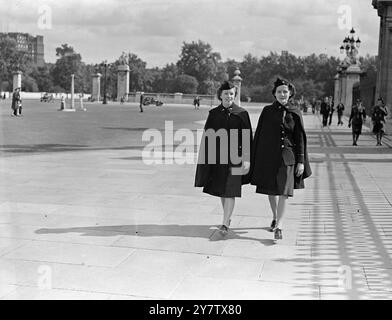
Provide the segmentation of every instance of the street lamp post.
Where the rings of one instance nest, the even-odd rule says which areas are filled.
[[[362,73],[359,62],[357,58],[358,54],[358,49],[361,44],[361,40],[355,34],[354,27],[350,31],[349,35],[345,37],[339,49],[342,54],[346,54],[343,60],[339,65],[337,69],[337,74],[335,77],[335,92],[334,96],[339,99],[339,100],[334,103],[342,102],[345,107],[345,113],[350,114],[353,101],[353,89],[354,85],[360,81],[360,76]]]
[[[350,35],[346,37],[343,41],[343,43],[340,47],[340,51],[343,55],[344,52],[346,54],[346,58],[350,64],[356,64],[357,62],[358,48],[360,47],[361,41],[358,36],[356,40],[355,37],[355,31],[353,27],[350,32]]]

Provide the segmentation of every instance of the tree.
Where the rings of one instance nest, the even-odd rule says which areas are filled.
[[[34,68],[30,74],[31,77],[34,78],[35,82],[36,82],[38,91],[43,92],[49,92],[53,86],[53,82],[52,77],[50,73],[50,69],[47,63],[43,66]]]
[[[212,51],[211,45],[200,40],[197,42],[192,41],[191,43],[184,42],[181,50],[180,59],[177,63],[180,72],[195,77],[199,84],[199,93],[207,93],[209,88],[205,85],[209,83],[208,81],[216,79],[216,74],[218,70],[218,63],[220,62],[221,58],[220,54]]]
[[[74,51],[73,47],[63,44],[62,46],[56,49],[56,56],[59,57],[56,62],[54,67],[51,72],[53,79],[54,84],[59,86],[63,88],[69,93],[71,89],[71,75],[74,74],[75,76],[75,91],[78,92],[83,91],[84,84],[83,81],[84,80],[82,66],[83,65],[81,55]]]
[[[155,82],[155,90],[153,91],[160,92],[164,92],[173,93],[176,91],[174,85],[175,79],[178,77],[179,73],[178,68],[175,64],[171,63],[172,64],[167,64],[162,70]]]
[[[174,84],[174,91],[184,93],[191,94],[195,94],[197,91],[198,85],[199,85],[197,80],[195,77],[184,74],[180,75],[175,79]]]
[[[5,37],[0,37],[0,82],[7,82],[12,85],[13,72],[17,71],[21,71],[25,74],[28,69],[31,62],[31,58],[27,53],[23,52],[17,50],[17,42],[13,39],[7,36]],[[8,91],[13,89],[8,86]]]

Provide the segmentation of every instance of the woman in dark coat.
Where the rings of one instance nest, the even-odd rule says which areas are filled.
[[[376,136],[377,140],[377,146],[381,146],[382,144],[381,142],[384,131],[385,116],[387,115],[387,111],[384,105],[382,98],[379,98],[376,105],[373,110],[371,120],[372,118],[373,126],[373,132]]]
[[[20,87],[16,88],[12,96],[12,101],[11,108],[13,111],[13,116],[17,116],[21,115],[19,113],[21,109],[21,104],[20,91]]]
[[[337,109],[338,121],[337,125],[343,125],[342,116],[343,116],[344,108],[344,104],[340,102],[337,106]]]
[[[362,102],[358,99],[357,102],[352,108],[349,120],[348,127],[352,126],[353,146],[357,146],[357,142],[360,134],[361,134],[363,122],[364,122],[366,118],[366,114],[365,109],[362,105]]]
[[[294,107],[289,101],[295,94],[295,89],[293,85],[287,81],[279,78],[275,82],[272,92],[275,98],[274,104],[264,107],[260,116],[254,138],[253,158],[251,172],[251,183],[257,187],[255,192],[268,195],[273,217],[270,229],[274,234],[274,239],[282,239],[282,228],[286,205],[286,200],[293,195],[293,189],[297,189],[304,188],[304,179],[311,175],[311,170],[309,164],[307,150],[307,141],[301,113],[299,109]]]
[[[218,90],[217,95],[222,102],[221,104],[210,111],[204,128],[204,132],[200,147],[195,179],[195,187],[203,187],[203,192],[207,193],[214,196],[220,197],[224,213],[222,226],[219,229],[224,236],[228,231],[229,226],[235,203],[235,197],[241,197],[241,190],[242,184],[248,184],[250,178],[249,174],[251,153],[251,145],[252,135],[250,118],[247,111],[234,103],[234,99],[236,95],[236,87],[226,81],[221,86]]]

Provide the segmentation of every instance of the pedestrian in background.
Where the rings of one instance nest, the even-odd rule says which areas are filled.
[[[344,104],[340,102],[337,106],[337,109],[338,121],[337,125],[343,125],[342,117],[343,115],[344,108]]]
[[[143,107],[144,95],[145,94],[141,93],[139,106],[140,110],[140,112],[143,112]]]
[[[193,102],[194,104],[195,110],[200,108],[200,100],[199,96],[197,96],[194,98],[194,102]]]
[[[217,92],[218,99],[221,100],[221,104],[210,111],[204,128],[204,132],[199,152],[199,156],[195,178],[195,187],[203,187],[203,192],[220,198],[223,209],[223,222],[219,229],[220,233],[225,236],[228,232],[234,208],[236,197],[241,197],[241,191],[242,185],[250,182],[250,176],[249,171],[250,167],[252,131],[250,119],[247,111],[234,103],[234,99],[237,93],[236,87],[231,83],[225,81],[220,87]],[[239,159],[233,159],[233,154],[236,158],[238,154]],[[215,139],[219,136],[219,144]],[[222,134],[225,138],[220,138]]]
[[[322,123],[323,127],[327,126],[329,114],[330,112],[330,105],[328,99],[328,97],[325,97],[323,102],[321,104],[321,108],[320,112],[322,116]]]
[[[328,104],[329,102],[329,120],[328,125],[330,126],[332,122],[332,119],[334,111],[334,102],[332,96],[330,96],[329,99]]]
[[[21,111],[21,106],[20,87],[16,88],[15,89],[12,96],[11,108],[13,112],[12,116],[18,116],[19,111]]]
[[[363,123],[366,119],[366,113],[361,101],[358,99],[355,105],[352,106],[351,114],[350,115],[348,127],[352,127],[353,145],[353,146],[357,146],[357,143],[359,136],[362,132],[362,127]]]
[[[373,132],[376,136],[377,142],[377,146],[381,146],[382,144],[382,136],[383,136],[385,132],[384,131],[385,118],[387,115],[387,111],[383,101],[382,98],[377,99],[377,103],[374,107],[371,118],[373,123]]]
[[[61,96],[60,105],[60,110],[64,110],[66,108],[65,95],[63,95]]]
[[[300,110],[294,106],[289,101],[295,94],[295,86],[285,80],[279,78],[275,81],[272,92],[275,99],[274,103],[263,108],[258,123],[254,138],[253,159],[251,163],[251,184],[256,186],[256,193],[266,194],[268,197],[273,217],[270,227],[270,231],[274,233],[274,238],[277,240],[282,239],[282,235],[283,221],[286,209],[286,202],[288,198],[293,196],[293,189],[304,189],[304,179],[311,175],[311,170],[309,164],[307,149],[307,140],[302,117]]]

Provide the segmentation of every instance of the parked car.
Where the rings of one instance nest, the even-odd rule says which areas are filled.
[[[52,102],[54,101],[53,94],[46,93],[45,92],[43,96],[41,96],[40,101],[43,102]]]
[[[155,97],[150,97],[146,96],[148,97],[144,97],[143,101],[143,105],[146,106],[146,105],[155,104],[156,106],[160,106],[163,105],[163,102],[154,98]]]

